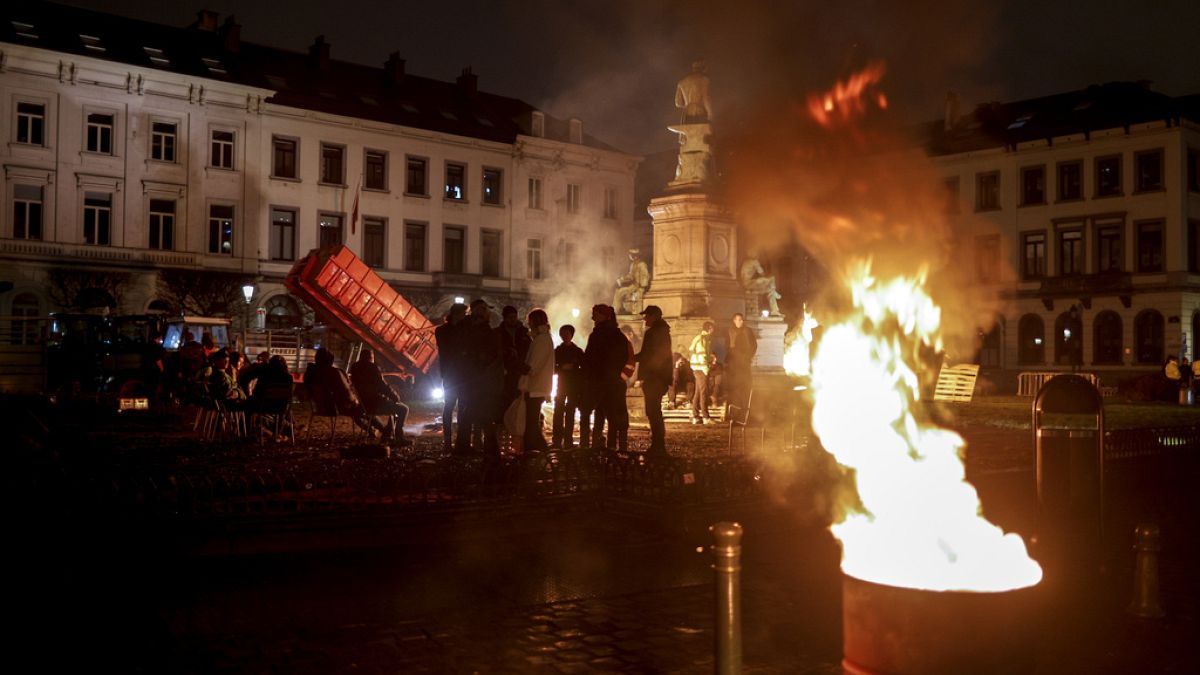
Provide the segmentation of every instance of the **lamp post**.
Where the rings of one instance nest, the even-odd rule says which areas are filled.
[[[255,284],[248,282],[241,287],[241,289],[245,302],[244,313],[243,336],[243,351],[245,352],[248,348],[248,336],[250,325],[249,314],[249,310],[255,291]]]

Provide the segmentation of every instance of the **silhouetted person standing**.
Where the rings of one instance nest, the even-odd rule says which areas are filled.
[[[627,450],[628,413],[625,401],[626,382],[622,376],[629,361],[631,349],[629,342],[617,325],[612,308],[605,305],[597,305],[592,309],[595,328],[589,338],[584,361],[591,391],[595,397],[596,417],[607,421],[608,429],[606,445],[608,449]],[[600,441],[601,422],[597,421],[593,433],[593,448]]]
[[[710,380],[709,376],[715,363],[715,357],[712,344],[712,332],[715,326],[712,322],[705,322],[700,333],[693,338],[689,350],[689,361],[695,381],[695,389],[692,400],[692,413],[691,420],[692,424],[708,424],[712,423],[708,408],[708,404]]]
[[[661,309],[655,305],[647,305],[642,312],[646,326],[641,349],[636,358],[641,379],[646,413],[651,432],[650,455],[666,457],[665,436],[665,427],[661,407],[663,398],[671,384],[674,372],[671,347],[671,339],[669,325],[663,320]]]
[[[473,445],[483,443],[482,452],[497,460],[500,452],[496,425],[505,408],[500,408],[504,377],[504,369],[499,335],[490,327],[491,307],[484,299],[476,299],[471,303],[470,312],[464,335],[465,356],[462,383],[465,406],[465,417],[471,426],[471,437]]]
[[[736,313],[733,317],[732,324],[728,334],[725,367],[725,384],[729,393],[728,402],[743,408],[747,405],[752,387],[752,362],[757,350],[757,340],[753,329],[745,325],[744,314]]]
[[[499,339],[504,371],[503,385],[497,420],[501,419],[508,406],[518,397],[518,382],[528,371],[525,361],[531,341],[528,329],[520,322],[516,308],[510,305],[503,308],[501,324],[494,329]]]
[[[554,347],[549,332],[550,328],[547,314],[542,309],[534,309],[527,316],[531,338],[530,345],[524,362],[526,373],[520,380],[519,387],[525,399],[524,451],[542,451],[547,449],[541,418],[542,405],[552,390],[555,361],[554,356]]]
[[[555,371],[558,377],[554,405],[552,432],[552,447],[568,449],[573,446],[574,425],[576,410],[579,406],[579,399],[582,383],[583,350],[573,343],[575,328],[568,324],[560,327],[559,332],[561,343],[555,350]],[[587,439],[581,439],[581,444],[586,445]]]
[[[457,303],[451,306],[444,323],[436,328],[434,332],[438,353],[438,360],[443,392],[442,424],[444,449],[448,451],[457,446],[459,450],[464,450],[469,444],[469,424],[464,424],[462,380],[466,357],[465,348],[465,337],[466,327],[464,323],[467,308],[465,304]],[[458,435],[456,445],[453,436],[453,419],[456,407],[458,408]]]

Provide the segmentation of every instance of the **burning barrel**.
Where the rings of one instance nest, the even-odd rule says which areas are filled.
[[[1024,673],[1033,670],[1036,639],[1036,586],[994,592],[936,591],[883,585],[843,575],[843,671],[849,675],[951,674]]]

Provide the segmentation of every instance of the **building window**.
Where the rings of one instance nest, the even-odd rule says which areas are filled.
[[[1164,330],[1164,322],[1162,314],[1155,310],[1147,310],[1138,314],[1135,318],[1135,327],[1136,359],[1138,363],[1158,365],[1164,361],[1164,350],[1163,346]]]
[[[234,206],[230,205],[224,205],[212,204],[209,209],[208,252],[212,254],[233,255]]]
[[[1163,272],[1163,227],[1160,221],[1140,223],[1137,226],[1137,240],[1138,272]]]
[[[343,244],[343,216],[339,214],[321,213],[318,218],[319,228],[319,240],[318,244],[320,248],[333,247]]]
[[[428,196],[427,179],[427,162],[424,158],[408,157],[406,161],[406,184],[405,193],[424,196]]]
[[[234,158],[235,136],[234,132],[225,130],[212,130],[210,144],[210,166],[214,168],[233,170],[234,166]]]
[[[502,202],[502,171],[499,169],[484,168],[482,174],[482,197],[483,203],[491,205],[500,205]]]
[[[1022,365],[1038,365],[1045,363],[1044,324],[1039,316],[1032,314],[1027,314],[1021,318],[1018,327],[1018,362]]]
[[[530,177],[528,183],[528,208],[542,210],[543,208],[543,182],[541,178],[537,177]]]
[[[1022,235],[1022,278],[1027,279],[1038,279],[1044,277],[1046,273],[1046,236],[1044,232],[1033,232]]]
[[[556,261],[559,269],[565,272],[575,271],[577,258],[576,255],[576,243],[565,239],[560,239],[557,246],[557,252]]]
[[[535,137],[545,137],[545,124],[544,113],[537,111],[533,111],[531,117],[531,135]]]
[[[993,283],[999,281],[1000,251],[1000,235],[988,235],[976,237],[976,265],[978,281],[982,283]]]
[[[1059,251],[1058,272],[1059,276],[1068,276],[1084,274],[1084,259],[1083,232],[1079,228],[1071,230],[1063,230],[1058,233],[1058,247]]]
[[[18,143],[40,146],[44,146],[45,112],[45,106],[41,104],[22,102],[17,102],[16,139]]]
[[[1093,328],[1094,338],[1093,363],[1098,364],[1121,364],[1123,353],[1123,330],[1121,318],[1115,311],[1102,311],[1096,316]]]
[[[492,277],[501,277],[501,245],[502,237],[500,232],[492,230],[481,230],[481,272],[483,276]]]
[[[419,223],[405,223],[405,270],[412,272],[424,272],[426,268],[426,225]]]
[[[976,211],[985,211],[996,210],[1000,208],[999,192],[1000,176],[999,171],[976,174]]]
[[[1055,323],[1054,343],[1055,347],[1055,362],[1060,365],[1082,365],[1082,321],[1079,316],[1078,308],[1060,314]]]
[[[149,205],[149,240],[148,245],[150,249],[174,250],[174,232],[176,213],[176,202],[172,200],[151,199]]]
[[[607,219],[617,219],[617,190],[614,188],[605,188],[604,193],[604,200],[603,217]]]
[[[1082,161],[1072,161],[1057,164],[1057,171],[1058,175],[1057,196],[1058,201],[1069,201],[1081,199],[1083,195],[1082,188]]]
[[[10,344],[17,345],[32,345],[40,342],[40,329],[39,325],[40,309],[40,304],[37,298],[29,293],[21,293],[13,299],[11,311],[11,330],[9,340]]]
[[[465,188],[465,181],[466,167],[461,164],[447,162],[445,166],[445,175],[444,198],[452,200],[465,200],[466,195]]]
[[[365,217],[363,221],[363,260],[369,266],[375,268],[386,268],[386,223],[384,219],[373,217]]]
[[[466,239],[466,233],[464,228],[459,227],[445,226],[444,230],[443,253],[443,272],[462,274],[464,270]]]
[[[165,122],[153,122],[151,126],[151,159],[171,163],[176,162],[177,128],[177,124]]]
[[[538,239],[527,239],[527,246],[526,275],[528,279],[538,280],[543,278],[542,265],[542,240]]]
[[[1200,220],[1190,220],[1188,223],[1187,238],[1187,248],[1188,254],[1187,259],[1188,271],[1192,273],[1200,273]],[[1200,340],[1200,333],[1195,337]]]
[[[1135,192],[1159,191],[1163,189],[1163,153],[1161,149],[1135,153]]]
[[[39,185],[14,184],[13,203],[13,238],[18,239],[39,240],[43,239],[43,187]]]
[[[1095,197],[1118,196],[1122,194],[1121,177],[1121,155],[1098,158],[1095,161],[1096,183]]]
[[[566,201],[566,210],[568,214],[578,214],[581,207],[581,186],[578,184],[571,184],[567,184]]]
[[[86,151],[103,154],[112,154],[112,149],[115,115],[103,113],[89,113],[86,118]]]
[[[1046,204],[1045,177],[1045,166],[1034,166],[1021,169],[1021,206]]]
[[[387,190],[387,153],[381,151],[367,150],[365,154],[364,184],[365,188],[373,190]]]
[[[86,192],[84,203],[84,240],[87,244],[108,246],[111,242],[112,193],[100,193]]]
[[[273,137],[273,153],[272,176],[278,178],[297,179],[297,156],[298,142],[292,139]]]
[[[320,182],[325,184],[340,185],[345,185],[344,168],[344,147],[332,145],[322,143],[320,147],[321,153]]]
[[[1190,149],[1187,151],[1186,168],[1186,173],[1187,189],[1192,192],[1200,192],[1200,151]]]
[[[302,322],[302,314],[298,303],[290,296],[281,294],[271,297],[263,306],[265,313],[265,327],[270,330],[288,330],[299,328]]]
[[[271,208],[271,216],[270,235],[268,250],[270,259],[277,261],[290,261],[295,259],[296,210]]]
[[[1101,273],[1122,271],[1124,266],[1123,235],[1124,225],[1119,222],[1114,223],[1098,223],[1096,229],[1096,271]]]

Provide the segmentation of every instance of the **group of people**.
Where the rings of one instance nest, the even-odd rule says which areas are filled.
[[[404,425],[410,411],[386,380],[374,359],[374,353],[365,348],[348,373],[335,366],[334,354],[324,346],[316,350],[314,360],[305,371],[303,381],[315,409],[328,414],[346,415],[370,435],[379,437],[382,442],[399,447],[411,446],[413,442],[404,435]]]
[[[609,305],[594,305],[591,314],[593,326],[584,349],[575,344],[576,328],[568,324],[558,327],[559,346],[553,347],[548,316],[542,308],[529,311],[523,324],[514,306],[503,307],[499,326],[491,327],[493,307],[480,298],[467,305],[459,303],[451,307],[443,324],[434,329],[444,393],[442,425],[445,450],[461,453],[480,452],[494,458],[500,455],[499,429],[506,421],[519,451],[582,447],[621,451],[628,450],[629,417],[625,394],[633,382],[640,382],[651,433],[650,455],[666,456],[662,399],[679,384],[670,330],[659,307],[648,304],[641,313],[645,327],[640,351],[635,352],[633,344],[617,323],[615,309]],[[709,321],[692,341],[687,362],[696,382],[692,395],[694,424],[709,420],[707,375],[718,364],[713,347],[713,324]],[[748,397],[751,361],[757,348],[753,331],[744,325],[744,317],[737,315],[729,337],[726,362],[732,395]],[[544,438],[541,409],[554,391],[551,440]],[[523,423],[513,429],[511,411],[524,406]],[[574,426],[579,418],[578,445]]]
[[[177,374],[184,388],[195,386],[204,394],[230,409],[252,412],[268,407],[267,400],[273,396],[285,396],[290,401],[293,380],[286,361],[282,355],[273,355],[268,351],[260,352],[252,363],[238,350],[217,348],[207,333],[198,343],[191,332],[185,332],[177,357]]]

